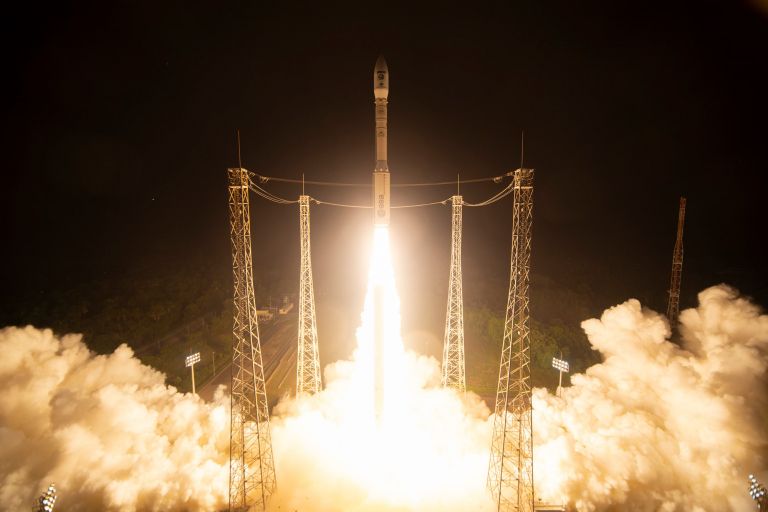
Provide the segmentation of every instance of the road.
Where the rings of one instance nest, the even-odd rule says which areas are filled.
[[[260,324],[259,328],[266,387],[270,408],[274,406],[282,396],[293,393],[295,388],[296,372],[297,332],[298,328],[296,312],[285,316],[278,316],[274,322]],[[212,401],[215,391],[221,384],[229,389],[231,382],[231,362],[223,368],[208,382],[198,390],[198,395],[206,401]]]

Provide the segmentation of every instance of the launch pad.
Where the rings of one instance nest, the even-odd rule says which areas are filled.
[[[530,373],[529,280],[532,218],[533,170],[523,168],[487,179],[499,183],[508,176],[514,178],[500,191],[480,203],[468,203],[459,195],[431,203],[393,206],[387,150],[387,106],[389,94],[389,70],[383,57],[378,58],[374,70],[376,163],[372,175],[372,205],[344,205],[322,201],[302,193],[298,201],[282,198],[268,191],[259,184],[270,180],[293,181],[257,175],[242,168],[230,169],[230,219],[235,289],[235,317],[233,329],[232,408],[230,462],[230,508],[255,508],[264,510],[277,484],[274,464],[260,342],[254,296],[248,195],[250,191],[274,204],[300,204],[301,248],[301,271],[297,373],[297,393],[318,393],[322,390],[312,279],[310,243],[310,204],[371,208],[375,243],[369,286],[371,306],[371,337],[369,374],[372,394],[368,397],[375,422],[380,422],[393,398],[388,395],[398,376],[393,370],[391,331],[399,328],[399,312],[393,316],[392,305],[397,301],[393,278],[386,277],[391,270],[388,241],[392,208],[416,207],[451,204],[453,215],[449,300],[446,315],[442,384],[461,393],[465,393],[461,259],[461,224],[462,206],[475,207],[487,206],[513,194],[513,228],[509,291],[496,401],[490,463],[487,476],[488,488],[499,511],[529,512],[560,509],[534,507],[533,456]],[[382,246],[378,239],[387,240]]]

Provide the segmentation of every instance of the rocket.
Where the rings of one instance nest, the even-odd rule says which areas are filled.
[[[376,136],[376,165],[373,172],[373,223],[375,229],[387,229],[390,222],[390,175],[387,162],[387,101],[389,90],[389,77],[387,65],[382,55],[378,57],[374,70],[374,85]],[[374,287],[373,294],[374,316],[373,357],[373,399],[375,419],[380,419],[383,413],[384,405],[384,384],[385,374],[384,351],[384,331],[385,327],[384,304],[384,286],[380,283]]]
[[[387,161],[387,101],[389,90],[389,75],[387,65],[383,56],[378,57],[374,70],[374,89],[376,133],[376,164],[373,174],[373,196],[374,226],[388,226],[390,222],[390,176]]]

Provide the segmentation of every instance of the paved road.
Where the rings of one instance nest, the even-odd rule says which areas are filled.
[[[272,407],[284,394],[293,394],[295,386],[297,330],[297,315],[293,313],[285,316],[281,316],[272,322],[259,325],[262,354],[268,398]],[[215,390],[222,384],[229,389],[231,382],[231,362],[219,371],[216,376],[198,390],[199,396],[207,401],[212,401]]]

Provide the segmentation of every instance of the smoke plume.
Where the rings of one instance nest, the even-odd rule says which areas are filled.
[[[604,362],[588,369],[583,375],[574,375],[561,400],[538,388],[534,398],[534,427],[536,431],[536,475],[540,494],[554,501],[570,501],[580,510],[742,511],[754,509],[746,491],[746,476],[766,468],[766,369],[768,365],[768,317],[730,288],[721,285],[699,293],[699,307],[681,312],[681,346],[669,342],[669,325],[663,316],[643,308],[636,299],[606,310],[601,318],[581,323],[594,349],[603,354]]]
[[[671,343],[666,319],[631,299],[582,324],[594,349],[602,354],[604,361],[575,376],[560,399],[541,389],[534,390],[535,469],[537,495],[546,503],[568,503],[579,511],[740,511],[753,509],[746,491],[746,474],[753,473],[765,480],[768,347],[768,316],[727,286],[702,291],[697,308],[681,312],[681,344]],[[212,405],[165,385],[162,374],[141,364],[124,345],[109,355],[93,355],[76,335],[57,337],[49,331],[26,327],[0,330],[0,510],[25,510],[51,481],[58,485],[61,510],[219,510],[226,507],[228,444],[228,399],[221,392]],[[325,389],[319,394],[283,400],[274,411],[272,430],[278,486],[269,509],[284,511],[472,511],[495,510],[485,490],[492,417],[486,406],[472,393],[462,396],[439,387],[439,364],[433,359],[404,352],[398,368],[397,405],[379,422],[373,422],[362,403],[371,397],[359,352],[353,360],[336,362],[325,369]]]
[[[37,495],[52,482],[56,483],[59,493],[56,510],[215,510],[225,505],[228,479],[228,400],[221,394],[213,404],[205,404],[196,396],[180,393],[164,384],[164,375],[140,363],[125,344],[109,355],[93,355],[77,335],[57,337],[49,330],[11,327],[0,330],[0,489],[0,510],[17,511],[30,509]]]

